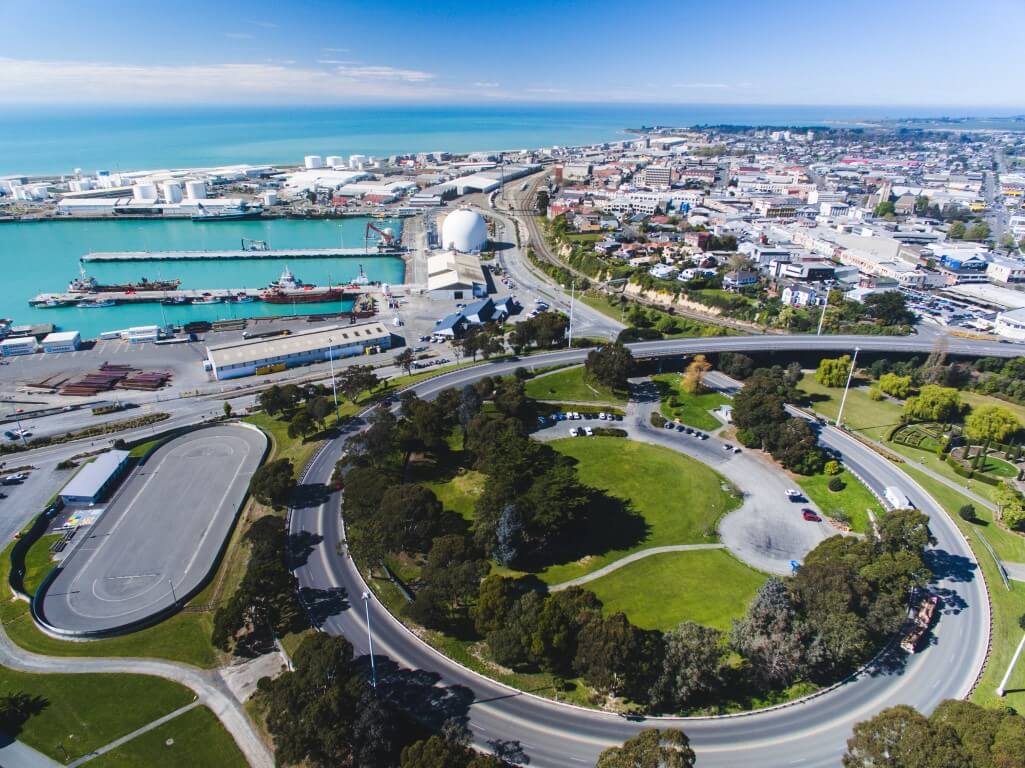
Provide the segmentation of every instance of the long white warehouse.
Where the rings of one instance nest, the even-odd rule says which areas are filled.
[[[337,325],[265,339],[251,339],[207,347],[206,366],[217,381],[251,375],[281,366],[288,368],[363,354],[391,347],[391,331],[382,323],[364,323],[352,325]]]

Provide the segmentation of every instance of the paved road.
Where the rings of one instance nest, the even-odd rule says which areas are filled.
[[[198,669],[185,664],[147,659],[113,658],[52,657],[28,652],[12,643],[0,625],[0,666],[31,673],[125,673],[151,675],[175,681],[191,689],[196,695],[200,703],[211,709],[232,736],[253,768],[271,768],[275,765],[273,757],[257,733],[243,707],[232,695],[217,673]]]
[[[658,554],[707,550],[724,549],[724,545],[720,543],[708,543],[706,544],[693,544],[671,545],[648,548],[628,555],[604,567],[580,577],[550,586],[549,591],[560,591],[573,586],[580,586],[603,577],[632,563]]]
[[[70,554],[62,562],[47,589],[40,594],[41,614],[53,632],[90,636],[114,635],[132,623],[143,622],[172,608],[201,586],[231,529],[250,480],[265,451],[268,438],[260,431],[244,425],[226,424],[187,433],[164,444],[124,482],[97,523],[79,535]]]
[[[542,768],[592,764],[600,750],[656,723],[685,728],[704,768],[745,765],[773,766],[836,766],[854,724],[889,706],[904,702],[928,712],[943,699],[966,695],[982,669],[990,624],[985,588],[966,542],[929,496],[881,457],[835,429],[825,429],[822,440],[843,454],[846,461],[878,490],[887,485],[900,485],[918,507],[929,514],[938,543],[931,557],[944,598],[944,610],[929,646],[913,657],[887,656],[853,679],[816,698],[787,707],[734,718],[660,719],[637,724],[598,712],[562,705],[513,690],[466,670],[421,642],[371,598],[369,605],[376,649],[389,680],[388,663],[412,670],[425,670],[435,685],[431,699],[424,699],[424,712],[437,711],[442,702],[471,702],[467,713],[479,747],[496,741],[518,741],[534,766]],[[343,536],[337,494],[320,503],[292,510],[289,532],[311,543],[307,553],[295,562],[295,572],[315,619],[325,632],[345,635],[361,654],[367,652],[367,628],[362,610],[351,609],[367,587],[349,559],[336,549]],[[913,339],[795,339],[787,336],[743,340],[749,349],[847,349],[854,347],[922,351]],[[443,376],[415,388],[421,397],[433,397],[444,387],[465,385],[481,375],[510,373],[518,363],[496,363]],[[731,348],[737,339],[704,339],[636,345],[635,353],[667,354]],[[345,441],[344,436],[330,444],[309,464],[304,483],[325,484]],[[529,360],[538,366],[581,359],[582,352],[566,351]],[[992,344],[992,351],[1008,357],[1008,345]]]

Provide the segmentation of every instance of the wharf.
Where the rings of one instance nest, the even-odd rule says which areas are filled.
[[[376,248],[318,248],[296,249],[238,250],[164,251],[128,251],[92,252],[85,254],[80,260],[84,262],[126,262],[150,260],[175,261],[218,259],[267,259],[288,260],[314,258],[340,258],[386,256],[403,257],[403,249],[380,249]]]
[[[29,301],[31,305],[42,306],[51,301],[75,303],[83,301],[96,302],[110,299],[118,304],[143,303],[155,303],[170,299],[187,299],[192,302],[213,297],[221,302],[241,296],[247,297],[259,302],[260,289],[238,289],[194,289],[158,291],[137,290],[133,291],[107,291],[91,293],[53,292],[40,294]]]

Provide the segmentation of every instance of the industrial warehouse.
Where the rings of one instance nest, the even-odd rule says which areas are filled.
[[[330,360],[377,352],[391,348],[392,334],[382,323],[365,323],[344,326],[338,325],[269,338],[253,339],[207,347],[207,359],[204,364],[216,380],[221,380],[274,371]]]

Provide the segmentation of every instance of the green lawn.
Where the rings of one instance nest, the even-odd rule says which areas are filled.
[[[833,510],[841,510],[849,516],[852,529],[857,532],[865,532],[869,530],[869,510],[878,517],[885,511],[870,490],[845,468],[839,476],[845,485],[844,489],[838,492],[829,491],[828,484],[830,477],[825,475],[805,476],[797,476],[795,479],[808,498],[812,501],[826,514],[832,516]]]
[[[446,509],[457,513],[469,522],[473,522],[476,499],[482,494],[486,477],[483,473],[465,469],[456,473],[448,479],[440,481],[422,481],[421,484],[433,491]]]
[[[670,449],[613,437],[595,437],[584,439],[563,439],[549,443],[554,449],[577,460],[579,481],[589,486],[607,491],[609,495],[625,503],[626,512],[620,509],[603,510],[606,519],[598,518],[587,541],[579,541],[579,551],[592,553],[573,561],[550,566],[537,575],[546,583],[555,584],[592,572],[632,552],[656,546],[717,541],[716,523],[723,514],[739,506],[739,498],[723,489],[724,479],[705,465]]]
[[[983,525],[962,521],[956,511],[964,504],[971,502],[968,498],[911,467],[901,468],[917,481],[946,511],[968,538],[979,562],[991,595],[992,607],[992,650],[983,675],[971,698],[976,703],[991,707],[1013,707],[1019,711],[1025,709],[1025,662],[1020,660],[1008,684],[1008,693],[1003,699],[997,697],[995,691],[1021,638],[1018,620],[1025,612],[1025,583],[1010,581],[1010,590],[1004,587],[992,557],[978,539],[984,536],[1002,559],[1025,561],[1025,546],[1022,539],[991,524]],[[990,522],[992,514],[985,510],[978,510],[980,516]]]
[[[177,768],[182,765],[191,768],[246,768],[248,763],[231,736],[208,708],[200,706],[186,712],[162,725],[135,738],[89,763],[97,768]]]
[[[732,619],[743,617],[749,603],[766,579],[765,575],[743,564],[725,550],[700,550],[657,554],[632,563],[583,586],[594,593],[603,601],[605,613],[624,612],[634,624],[647,629],[669,630],[683,621],[690,620],[723,630],[730,629]]]
[[[848,395],[844,410],[844,423],[850,429],[859,431],[876,440],[885,441],[893,427],[901,423],[902,405],[890,400],[874,401],[869,398],[866,384],[856,376]],[[807,373],[799,384],[800,388],[809,395],[813,409],[833,420],[836,419],[844,388],[832,388],[823,386],[815,380],[813,373]]]
[[[620,404],[627,402],[625,393],[619,393],[604,385],[586,379],[584,366],[576,366],[533,378],[526,382],[526,395],[536,400],[582,402],[598,402]]]
[[[59,745],[63,745],[68,757],[73,759],[86,754],[192,701],[195,697],[190,690],[176,683],[151,676],[120,674],[27,674],[0,667],[0,693],[25,693],[37,699],[41,711],[25,722],[17,738],[63,764],[65,756]]]
[[[963,390],[960,392],[962,401],[968,404],[973,408],[977,408],[984,405],[998,405],[1010,411],[1025,425],[1025,406],[1014,403],[988,395]]]
[[[657,383],[662,393],[661,413],[669,420],[676,419],[682,423],[710,432],[724,425],[708,412],[730,402],[729,398],[716,391],[710,391],[699,394],[691,394],[683,391],[680,386],[682,375],[675,373],[666,373],[652,377]]]
[[[62,534],[49,534],[41,537],[29,548],[25,558],[25,574],[23,580],[23,585],[27,594],[33,595],[39,586],[55,565],[49,550],[51,545],[62,538]]]

